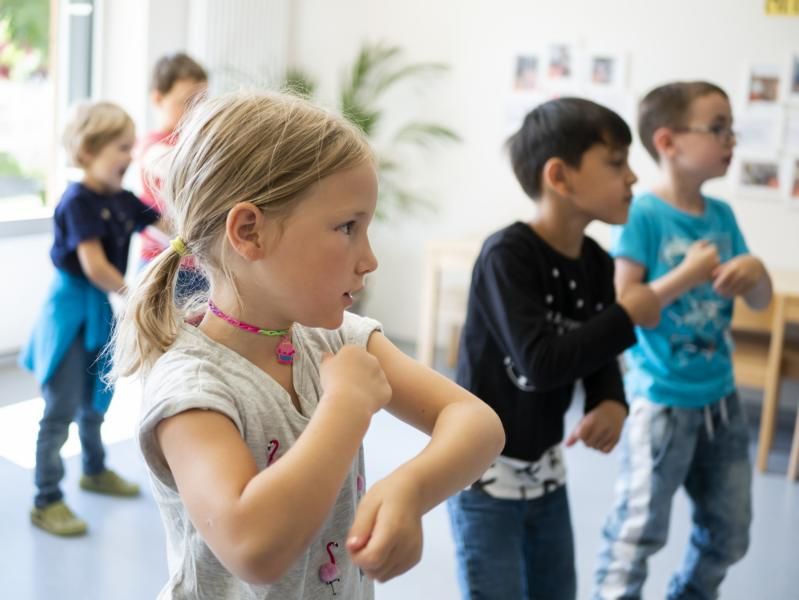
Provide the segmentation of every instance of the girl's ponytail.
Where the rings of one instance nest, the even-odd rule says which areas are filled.
[[[141,276],[130,296],[117,324],[110,349],[113,357],[113,367],[109,377],[113,380],[142,371],[146,372],[160,355],[175,341],[182,316],[175,304],[175,289],[182,256],[173,246],[166,249],[151,262]]]

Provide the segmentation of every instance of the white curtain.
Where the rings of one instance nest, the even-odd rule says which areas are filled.
[[[187,3],[188,13],[187,51],[208,68],[210,76],[210,90],[213,95],[242,87],[272,87],[281,83],[286,69],[289,40],[290,18],[290,0],[192,0]]]

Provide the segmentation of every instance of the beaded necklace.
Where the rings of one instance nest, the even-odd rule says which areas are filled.
[[[289,365],[293,363],[294,357],[296,350],[289,338],[289,329],[275,330],[263,329],[236,319],[228,315],[222,311],[209,299],[208,304],[210,311],[217,317],[231,325],[248,332],[271,337],[276,337],[280,335],[281,339],[275,349],[275,353],[280,364]]]

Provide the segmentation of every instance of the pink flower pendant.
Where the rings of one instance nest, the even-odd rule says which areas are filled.
[[[275,351],[279,364],[289,365],[293,364],[294,356],[296,354],[296,350],[288,337],[289,336],[283,336],[276,347]]]

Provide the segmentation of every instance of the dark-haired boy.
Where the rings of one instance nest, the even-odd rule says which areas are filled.
[[[561,444],[564,437],[564,416],[571,402],[575,384],[580,379],[585,390],[585,414],[565,441],[567,447],[579,441],[606,454],[616,445],[627,411],[617,356],[635,342],[634,324],[654,325],[661,310],[656,297],[647,286],[636,287],[617,300],[614,290],[614,263],[608,254],[583,231],[594,219],[617,225],[626,222],[635,178],[627,159],[632,134],[622,118],[605,107],[584,99],[564,98],[545,103],[530,112],[508,143],[513,170],[524,192],[538,203],[538,212],[530,223],[517,222],[491,235],[484,244],[473,272],[457,370],[457,382],[493,407],[505,425],[506,445],[501,456],[473,486],[450,499],[448,504],[457,551],[461,589],[464,598],[528,599],[539,598],[572,600],[576,595],[573,541]]]

